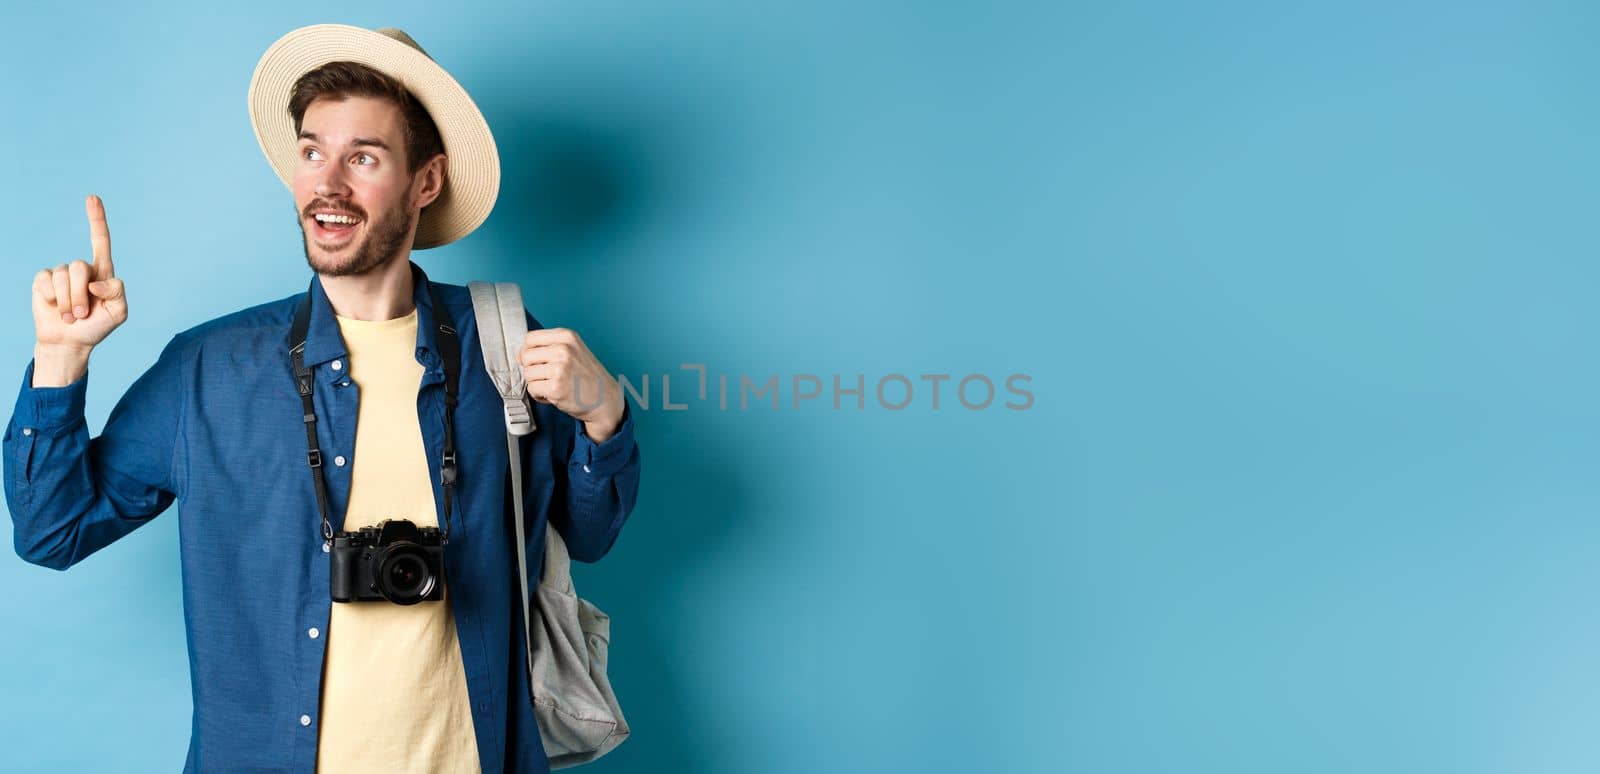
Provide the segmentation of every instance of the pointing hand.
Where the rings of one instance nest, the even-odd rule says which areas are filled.
[[[32,288],[32,308],[39,345],[88,352],[127,319],[127,305],[122,281],[114,276],[109,232],[103,203],[99,197],[91,194],[86,199],[85,205],[89,223],[93,264],[80,260],[40,270],[35,276]]]

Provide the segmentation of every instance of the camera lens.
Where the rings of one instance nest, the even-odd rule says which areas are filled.
[[[389,582],[390,588],[398,593],[414,593],[425,577],[425,570],[414,557],[400,557],[389,566]]]
[[[418,603],[432,592],[437,581],[421,549],[414,544],[394,545],[388,550],[376,569],[375,578],[380,593],[391,602],[406,605]]]

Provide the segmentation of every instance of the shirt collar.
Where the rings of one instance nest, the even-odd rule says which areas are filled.
[[[332,308],[323,286],[321,274],[316,274],[310,288],[311,304],[306,344],[304,350],[304,364],[310,366],[347,356],[348,352]],[[427,275],[414,261],[408,261],[413,276],[413,298],[417,314],[417,332],[416,353],[418,361],[431,368],[439,364],[436,339],[437,331]]]

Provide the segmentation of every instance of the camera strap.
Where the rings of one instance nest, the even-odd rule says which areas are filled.
[[[440,469],[444,515],[441,524],[441,542],[448,543],[452,504],[452,486],[456,480],[457,460],[453,431],[453,414],[457,401],[460,365],[460,346],[455,325],[436,288],[413,262],[412,269],[414,283],[426,284],[432,301],[432,308],[439,335],[436,339],[445,374],[444,446]],[[311,295],[317,280],[313,276],[312,283],[294,318],[289,338],[291,359],[298,391],[301,398],[308,445],[308,464],[313,475],[321,522],[322,537],[331,544],[334,534],[328,515],[329,501],[322,469],[322,456],[318,444],[313,396],[314,384],[311,371],[303,362],[303,351],[308,331],[311,308]]]

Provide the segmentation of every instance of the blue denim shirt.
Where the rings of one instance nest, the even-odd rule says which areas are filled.
[[[307,454],[305,427],[288,351],[288,331],[302,292],[202,323],[177,335],[115,405],[100,436],[90,438],[84,415],[87,375],[65,387],[33,388],[31,360],[3,440],[5,489],[18,555],[32,563],[63,570],[151,520],[176,501],[194,712],[186,771],[311,772],[315,767],[325,638],[310,636],[310,629],[326,630],[330,615],[329,568]],[[502,403],[484,367],[471,298],[466,286],[435,283],[460,335],[462,364],[455,427],[458,467],[445,565],[483,771],[549,771],[528,695]],[[597,445],[578,421],[547,404],[535,402],[536,432],[521,437],[530,585],[540,576],[546,522],[560,531],[574,560],[594,563],[610,550],[636,501],[641,466],[629,407],[616,434]],[[313,371],[318,432],[334,530],[340,529],[349,495],[359,387],[349,380],[344,342],[319,277],[314,280],[305,362]],[[444,380],[430,295],[420,282],[414,295],[418,316],[417,360],[425,367],[416,404],[441,522]],[[543,327],[529,314],[529,330]]]

